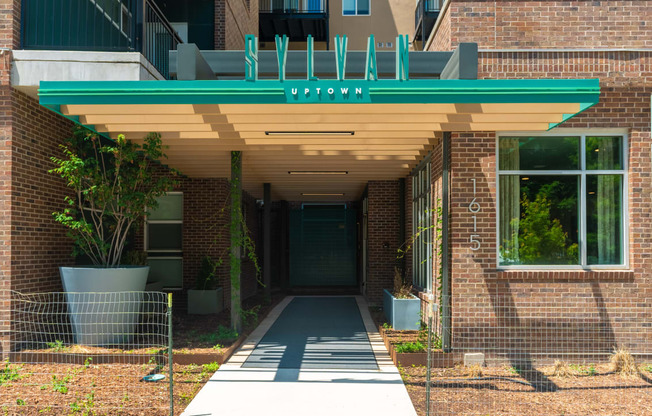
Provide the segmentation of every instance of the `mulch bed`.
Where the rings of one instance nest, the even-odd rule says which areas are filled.
[[[477,380],[471,379],[468,368],[460,367],[449,369],[432,369],[431,415],[573,415],[579,416],[594,415],[633,415],[640,416],[652,414],[652,375],[648,364],[641,367],[641,376],[624,377],[613,373],[609,364],[594,366],[594,372],[589,371],[589,366],[577,367],[576,375],[569,377],[553,377],[553,367],[541,367],[536,375],[532,373],[520,375],[510,368],[482,368],[482,376]],[[401,367],[400,371],[410,396],[419,416],[426,415],[426,367]],[[528,379],[539,388],[528,385]]]
[[[73,345],[67,345],[59,349],[27,350],[12,354],[11,364],[0,365],[0,410],[2,415],[59,415],[78,414],[140,416],[169,416],[169,375],[166,354],[152,349],[133,349],[129,350]],[[258,305],[256,316],[250,315],[239,338],[217,339],[214,335],[220,325],[228,328],[230,324],[230,312],[226,310],[217,315],[189,315],[175,311],[173,316],[174,364],[173,368],[175,415],[179,415],[214,372],[231,354],[246,337],[284,296],[279,294],[273,296],[271,304],[265,304],[261,296],[248,299],[244,302],[243,308],[250,311]],[[162,374],[166,379],[160,382],[144,382],[143,376],[155,373]]]

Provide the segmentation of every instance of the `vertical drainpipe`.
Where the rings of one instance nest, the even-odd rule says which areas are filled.
[[[443,137],[443,146],[442,150],[443,156],[442,189],[442,293],[442,347],[444,352],[451,352],[451,296],[449,260],[450,256],[449,243],[449,234],[450,230],[449,217],[450,197],[449,193],[450,179],[450,148],[451,132],[444,132]]]

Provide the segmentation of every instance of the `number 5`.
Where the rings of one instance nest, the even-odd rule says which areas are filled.
[[[471,248],[471,250],[476,251],[480,249],[481,245],[481,243],[479,239],[477,239],[481,236],[477,235],[470,235],[470,239],[469,241],[474,244]]]

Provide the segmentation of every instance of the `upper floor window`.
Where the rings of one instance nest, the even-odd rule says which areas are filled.
[[[600,136],[578,135],[574,136],[512,137],[499,137],[498,185],[499,225],[499,266],[528,265],[559,265],[576,266],[625,265],[625,151],[625,136]]]
[[[370,0],[342,0],[343,15],[353,15],[366,16],[370,15]]]

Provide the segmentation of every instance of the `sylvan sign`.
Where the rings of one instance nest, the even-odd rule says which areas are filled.
[[[258,81],[258,39],[253,35],[246,35],[245,40],[245,81]],[[406,82],[409,78],[409,46],[407,34],[396,37],[396,80]],[[346,56],[348,40],[346,36],[336,35],[335,40],[335,65],[337,72],[336,80],[343,82],[346,78]],[[376,43],[372,34],[367,41],[367,55],[365,61],[364,80],[369,81],[378,80],[378,67],[376,61]],[[276,35],[275,39],[276,47],[276,55],[278,63],[278,81],[285,81],[285,71],[287,64],[287,57],[289,40],[286,35],[280,36]],[[315,49],[313,36],[308,35],[307,43],[306,81],[313,81],[320,80],[315,75]],[[338,89],[331,87],[314,88],[309,91],[297,91],[291,95],[310,94],[320,95],[324,93],[331,95],[336,93]],[[342,89],[338,92],[346,96],[352,92]],[[354,89],[353,94],[358,96],[362,92]]]

